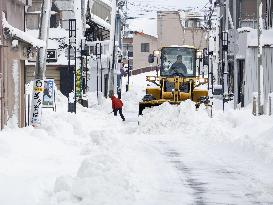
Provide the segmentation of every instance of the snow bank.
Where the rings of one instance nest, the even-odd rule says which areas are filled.
[[[64,201],[66,200],[71,201],[71,198],[83,204],[112,204],[114,200],[114,202],[120,204],[130,204],[134,199],[134,192],[130,183],[130,175],[128,175],[129,171],[125,169],[124,163],[120,159],[110,155],[106,154],[98,154],[100,155],[95,155],[83,161],[76,177],[71,180],[71,177],[65,178],[61,177],[56,180],[55,187],[55,199],[58,201],[62,200]],[[64,193],[66,193],[67,199],[64,198]]]
[[[223,143],[232,144],[232,146],[238,146],[244,149],[253,151],[261,157],[261,159],[266,160],[273,161],[273,156],[272,152],[273,146],[273,116],[268,116],[254,117],[251,113],[251,108],[240,110],[234,110],[230,109],[224,113],[219,110],[213,110],[213,118],[209,118],[209,111],[202,107],[196,112],[194,104],[190,101],[186,101],[177,106],[174,106],[167,103],[155,108],[148,108],[143,111],[144,115],[140,119],[140,124],[139,133],[152,134],[163,134],[167,136],[174,135],[192,137],[200,139],[202,141],[210,140],[215,141],[218,143]]]
[[[258,166],[265,161],[272,164],[273,158],[273,117],[265,116],[257,117],[251,116],[251,109],[231,110],[224,113],[219,110],[214,110],[214,117],[211,119],[203,106],[197,112],[192,101],[187,101],[178,106],[172,106],[166,103],[158,107],[144,110],[144,115],[139,119],[140,123],[134,122],[122,122],[120,118],[112,116],[111,99],[102,99],[102,104],[97,106],[96,93],[88,93],[89,103],[89,108],[84,108],[78,105],[76,115],[67,112],[67,98],[57,92],[57,113],[50,110],[43,110],[43,119],[42,126],[36,129],[29,127],[22,129],[6,128],[0,132],[0,204],[11,205],[27,205],[31,204],[40,205],[83,205],[100,204],[111,205],[115,204],[128,205],[153,204],[166,205],[195,204],[192,200],[192,190],[188,188],[185,172],[177,169],[171,165],[179,166],[179,158],[167,158],[166,151],[171,151],[166,145],[181,151],[181,157],[191,169],[194,163],[198,168],[201,163],[209,167],[209,173],[202,170],[192,171],[191,179],[195,180],[202,174],[205,181],[211,179],[208,191],[212,198],[219,197],[228,197],[222,185],[226,183],[230,187],[226,178],[237,176],[244,186],[237,188],[234,192],[244,193],[245,186],[252,185],[256,188],[256,181],[252,181],[252,175],[247,175],[232,167],[224,167],[226,172],[234,171],[234,174],[220,175],[215,179],[215,174],[220,168],[218,159],[222,160],[221,165],[233,160],[239,152],[234,167],[239,163],[242,169],[250,169],[241,160],[256,160],[251,165]],[[145,81],[146,75],[152,75],[156,72],[131,77],[130,92],[121,94],[124,102],[124,113],[127,120],[131,116],[137,117],[138,103],[144,94],[146,85]],[[215,157],[222,148],[226,149],[224,156],[229,159]],[[205,153],[208,148],[215,161],[211,161]],[[254,177],[261,174],[255,170]],[[128,78],[123,78],[124,85]],[[232,150],[238,150],[235,155]],[[190,149],[189,153],[183,149]]]

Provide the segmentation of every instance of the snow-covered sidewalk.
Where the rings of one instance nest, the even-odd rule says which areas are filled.
[[[266,116],[255,118],[248,109],[236,111],[230,110],[225,113],[215,110],[213,119],[209,117],[206,111],[202,108],[196,113],[194,105],[190,102],[183,103],[179,106],[172,106],[165,104],[159,107],[145,110],[144,116],[138,119],[138,102],[143,95],[146,84],[145,75],[133,76],[130,92],[122,94],[125,105],[124,112],[127,122],[122,122],[120,118],[111,115],[111,100],[105,100],[101,106],[95,104],[94,96],[90,94],[90,109],[78,107],[77,115],[67,113],[67,100],[59,94],[57,105],[57,113],[46,110],[43,116],[43,125],[37,129],[30,127],[22,129],[13,128],[12,124],[0,133],[0,205],[97,205],[106,204],[139,205],[218,204],[273,204],[273,118]]]

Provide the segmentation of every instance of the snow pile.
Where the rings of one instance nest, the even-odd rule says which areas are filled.
[[[177,106],[170,105],[169,103],[165,103],[160,106],[152,108],[147,108],[143,111],[144,115],[140,119],[140,128],[138,132],[148,134],[168,134],[167,136],[173,135],[182,137],[189,136],[202,140],[210,140],[222,143],[232,144],[232,146],[241,146],[242,148],[254,151],[264,159],[271,161],[273,161],[273,156],[272,152],[273,146],[273,118],[269,116],[254,117],[251,113],[250,108],[242,110],[232,110],[230,109],[224,113],[219,110],[213,110],[213,118],[209,118],[209,111],[202,107],[197,111],[193,102],[189,101],[184,102]]]
[[[103,154],[98,154],[88,158],[83,161],[77,174],[76,178],[65,177],[61,177],[56,180],[54,189],[55,193],[54,199],[59,203],[67,201],[65,202],[75,201],[75,204],[81,203],[84,204],[110,204],[114,202],[120,204],[130,204],[130,202],[134,201],[134,190],[132,190],[131,180],[131,176],[129,175],[130,171],[125,169],[127,168],[122,161],[122,155],[118,159],[115,155]]]
[[[207,204],[250,204],[255,201],[271,205],[272,200],[273,134],[273,118],[268,116],[252,117],[251,110],[247,109],[225,112],[215,110],[213,119],[209,117],[207,110],[203,107],[196,111],[193,102],[187,101],[178,106],[172,106],[166,103],[158,107],[144,110],[144,115],[139,119],[140,123],[130,121],[122,122],[119,116],[115,118],[111,112],[111,99],[102,99],[101,106],[97,104],[96,93],[88,93],[89,103],[89,108],[84,108],[78,105],[76,115],[67,112],[67,98],[57,92],[57,111],[43,109],[43,117],[42,126],[36,129],[29,127],[22,129],[6,128],[0,132],[0,204],[9,205],[98,205],[105,204],[138,205],[149,204],[166,205],[197,204],[200,198]],[[155,72],[131,77],[130,92],[121,94],[124,102],[124,114],[127,119],[137,117],[139,100],[144,96],[146,85],[145,81],[146,75],[153,75]],[[123,86],[127,82],[127,78],[123,78]]]
[[[194,104],[189,100],[178,105],[172,105],[168,103],[165,103],[160,106],[150,109],[148,108],[143,111],[144,115],[141,117],[140,122],[141,131],[145,133],[153,134],[158,133],[164,133],[169,132],[173,130],[183,133],[188,128],[192,129],[195,125],[200,125],[205,119],[209,118],[207,113],[202,108],[197,112]],[[203,124],[202,127],[203,129]]]

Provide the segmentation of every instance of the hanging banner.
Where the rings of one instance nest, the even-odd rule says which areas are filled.
[[[53,108],[54,110],[55,106],[55,86],[54,79],[46,79],[45,81],[44,79],[44,84],[43,101],[43,108]]]

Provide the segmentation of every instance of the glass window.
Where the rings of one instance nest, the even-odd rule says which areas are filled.
[[[162,63],[161,70],[161,76],[188,76],[188,77],[197,75],[196,74],[196,67],[195,69],[196,63],[196,50],[191,48],[175,47],[171,48],[163,48],[161,52],[161,65]]]
[[[148,43],[141,43],[141,52],[150,52],[150,44]]]

